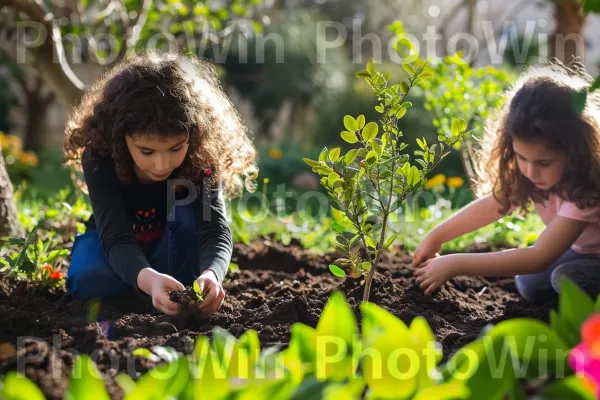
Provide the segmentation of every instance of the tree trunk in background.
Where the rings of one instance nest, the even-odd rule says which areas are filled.
[[[38,77],[36,83],[32,89],[24,88],[26,97],[27,118],[24,133],[24,149],[27,150],[37,151],[41,149],[43,140],[41,133],[43,129],[44,122],[47,118],[50,105],[52,105],[56,97],[52,91],[48,93],[44,93],[44,87],[43,80]]]
[[[13,187],[7,172],[3,157],[0,154],[0,237],[7,236],[24,236],[23,230],[19,222],[16,204],[14,200],[14,196]]]
[[[555,57],[566,63],[570,62],[574,56],[580,57],[580,61],[584,61],[585,42],[583,34],[583,30],[586,20],[580,0],[555,0],[554,10],[555,30],[549,41],[549,53],[550,57]]]

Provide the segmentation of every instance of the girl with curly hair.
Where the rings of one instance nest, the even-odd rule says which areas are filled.
[[[205,296],[199,308],[210,316],[221,306],[224,296],[222,282],[228,270],[232,252],[232,235],[226,219],[224,196],[236,197],[246,189],[253,191],[256,175],[254,146],[235,109],[221,89],[213,64],[185,55],[148,52],[126,58],[96,81],[73,110],[67,122],[64,149],[68,165],[83,173],[82,187],[87,188],[93,213],[86,223],[86,232],[76,237],[73,246],[71,264],[67,274],[67,290],[75,296],[83,298],[106,298],[119,295],[130,289],[151,296],[154,307],[168,315],[176,315],[180,307],[169,299],[168,292],[190,286],[196,279]]]
[[[600,91],[588,93],[593,80],[577,60],[566,65],[554,60],[544,65],[529,67],[507,93],[505,105],[497,117],[489,121],[481,141],[481,149],[475,160],[477,176],[475,189],[478,198],[432,230],[415,251],[413,258],[418,283],[427,295],[453,277],[460,275],[481,276],[515,276],[516,287],[521,296],[531,302],[543,302],[557,298],[563,279],[569,279],[594,298],[600,293]],[[439,255],[441,245],[447,241],[485,226],[518,209],[523,213],[533,208],[547,226],[533,246],[489,253]]]

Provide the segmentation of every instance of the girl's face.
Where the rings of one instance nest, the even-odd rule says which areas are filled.
[[[544,143],[540,141],[524,141],[515,138],[513,141],[513,148],[520,172],[538,188],[544,190],[548,190],[557,184],[562,180],[566,169],[567,159],[564,152],[551,149]]]
[[[126,142],[134,162],[134,170],[138,178],[141,182],[148,183],[166,180],[172,172],[181,165],[186,155],[189,146],[188,141],[188,133],[175,136],[171,136],[165,139],[156,135],[140,135],[126,136]]]

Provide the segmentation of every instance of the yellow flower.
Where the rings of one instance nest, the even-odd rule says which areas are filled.
[[[21,152],[23,148],[23,144],[21,140],[18,136],[14,135],[8,135],[7,138],[7,148],[9,148],[15,152],[17,153]]]
[[[446,182],[446,176],[443,174],[438,174],[433,177],[427,180],[424,186],[426,190],[428,190],[434,187],[442,185]]]
[[[271,148],[270,150],[269,148],[268,154],[270,158],[276,160],[281,158],[283,154],[283,152],[278,148]]]
[[[0,131],[0,148],[3,149],[7,148],[8,144],[8,138],[6,134],[4,132]]]
[[[23,163],[30,166],[35,167],[37,167],[39,163],[38,159],[35,153],[34,153],[30,151],[22,152],[19,156],[19,160]]]
[[[448,187],[456,189],[464,186],[464,179],[461,177],[457,177],[450,177],[447,179],[447,183]]]
[[[528,232],[525,236],[523,244],[522,243],[523,247],[527,247],[533,245],[537,240],[539,236],[539,234],[535,232]]]

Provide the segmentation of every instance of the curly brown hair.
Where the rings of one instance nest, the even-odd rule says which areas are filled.
[[[584,66],[576,59],[567,64],[554,59],[546,64],[529,67],[506,94],[504,106],[488,123],[480,141],[481,149],[475,158],[476,179],[475,192],[478,197],[492,193],[502,206],[501,213],[506,213],[513,207],[526,213],[533,203],[548,199],[552,191],[563,200],[576,203],[580,209],[600,203],[600,91],[588,93],[593,80],[585,71]],[[567,157],[567,170],[562,181],[550,190],[539,189],[520,173],[512,144],[514,138],[525,141],[542,141],[551,149],[563,152]],[[583,110],[578,110],[576,97],[587,98]]]
[[[81,159],[84,149],[89,148],[94,154],[111,157],[114,161],[116,173],[123,183],[130,183],[134,175],[133,162],[125,141],[126,135],[155,134],[165,138],[187,132],[189,136],[189,149],[184,161],[175,172],[175,178],[197,181],[203,170],[210,169],[213,181],[223,183],[224,193],[230,197],[238,197],[245,189],[252,191],[257,187],[253,182],[257,175],[255,163],[256,152],[249,133],[231,102],[222,90],[213,64],[195,57],[172,53],[159,54],[153,50],[128,56],[100,77],[83,96],[80,104],[73,108],[66,125],[66,136],[63,148],[66,158],[66,164],[81,172]]]

